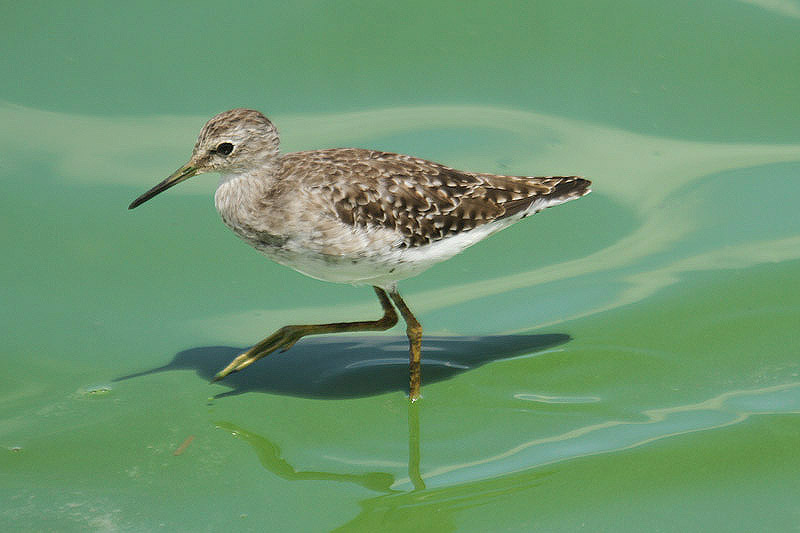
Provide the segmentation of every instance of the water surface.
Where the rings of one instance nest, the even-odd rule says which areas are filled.
[[[0,516],[10,530],[343,531],[687,531],[786,531],[798,528],[799,346],[800,221],[794,200],[800,196],[800,3],[784,1],[610,2],[511,4],[309,2],[282,6],[200,4],[192,9],[159,4],[3,7],[0,143],[3,356],[0,362]],[[221,110],[242,105],[260,109],[276,121],[286,150],[356,146],[411,153],[464,169],[513,174],[581,174],[594,180],[593,194],[526,220],[400,286],[425,328],[422,400],[410,410],[406,396],[405,340],[402,326],[385,334],[311,338],[218,384],[207,381],[230,357],[286,323],[378,318],[372,290],[321,283],[269,262],[235,238],[219,221],[211,199],[216,177],[199,176],[129,213],[127,203],[184,162],[204,121]]]

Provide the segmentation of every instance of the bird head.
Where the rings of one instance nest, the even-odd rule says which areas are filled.
[[[218,114],[206,123],[199,135],[190,160],[164,180],[140,196],[129,205],[129,210],[134,208],[173,186],[198,174],[211,172],[224,173],[240,173],[252,168],[259,168],[267,165],[279,155],[279,138],[277,130],[270,120],[257,110],[238,108]]]

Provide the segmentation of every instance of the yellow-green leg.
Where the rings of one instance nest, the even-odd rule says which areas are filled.
[[[409,398],[413,403],[420,397],[421,375],[421,349],[422,327],[399,294],[395,289],[391,289],[390,294],[392,300],[397,307],[406,322],[407,328],[406,330],[409,341],[410,348],[409,353],[409,374],[410,378],[409,387]]]
[[[309,325],[291,325],[283,327],[231,361],[231,363],[214,376],[214,381],[220,380],[232,373],[240,371],[261,358],[279,349],[283,351],[287,350],[301,338],[305,336],[318,334],[363,331],[384,331],[394,326],[399,319],[385,291],[377,287],[373,287],[384,311],[383,317],[375,321],[366,321]]]

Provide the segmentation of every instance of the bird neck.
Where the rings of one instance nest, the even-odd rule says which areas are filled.
[[[236,231],[239,228],[252,225],[250,218],[254,217],[259,210],[258,203],[267,196],[272,185],[274,185],[274,180],[267,176],[272,175],[261,171],[257,173],[253,172],[227,173],[222,174],[215,195],[215,205],[225,224]]]

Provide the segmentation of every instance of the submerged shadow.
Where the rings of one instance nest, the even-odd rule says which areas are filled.
[[[214,397],[218,398],[249,392],[264,392],[311,398],[340,398],[372,396],[398,390],[408,392],[408,342],[406,337],[363,336],[359,337],[313,337],[302,340],[288,352],[271,354],[241,372],[229,375],[219,383],[232,389]],[[423,339],[422,362],[422,382],[427,384],[443,380],[493,361],[534,354],[568,342],[572,338],[565,334],[542,334],[462,337],[428,336]],[[113,379],[119,381],[170,370],[188,369],[209,380],[245,348],[222,346],[208,346],[188,349],[177,353],[171,362],[163,366]]]
[[[392,530],[417,531],[423,523],[425,531],[449,532],[458,530],[457,513],[465,508],[484,505],[539,485],[551,473],[527,470],[505,474],[499,484],[495,474],[483,479],[428,488],[425,481],[426,475],[421,469],[421,447],[420,410],[424,407],[419,403],[408,402],[408,480],[397,479],[403,475],[395,469],[373,470],[365,465],[354,468],[355,472],[330,471],[293,465],[285,457],[281,447],[267,436],[250,431],[232,422],[218,420],[214,425],[248,444],[266,470],[287,481],[324,481],[355,484],[380,494],[359,501],[360,513],[338,528],[334,531],[384,531],[387,524],[393,524]]]
[[[271,473],[288,481],[330,481],[350,483],[362,486],[372,491],[388,493],[399,492],[390,488],[396,479],[391,473],[378,471],[361,473],[347,473],[316,470],[300,470],[290,463],[284,458],[280,447],[268,438],[245,429],[233,423],[224,421],[217,421],[215,426],[228,432],[247,443],[255,453],[262,466]],[[417,461],[417,472],[420,466]]]
[[[378,471],[355,474],[312,470],[299,470],[283,458],[280,447],[266,437],[247,430],[230,422],[220,421],[215,424],[217,428],[223,429],[248,443],[256,454],[263,467],[274,474],[289,481],[319,480],[353,483],[374,491],[387,493],[402,492],[391,488],[396,477],[390,473]],[[415,490],[424,490],[425,486],[420,470],[420,437],[419,404],[408,402],[408,438],[409,446],[408,469],[409,478]]]

